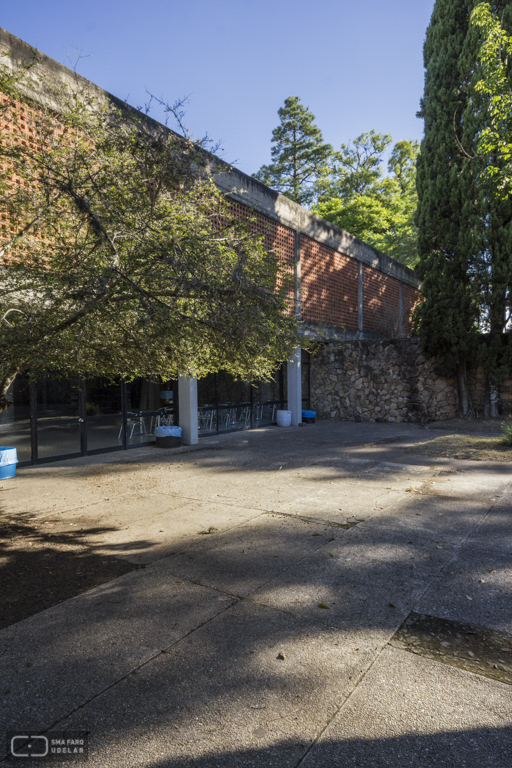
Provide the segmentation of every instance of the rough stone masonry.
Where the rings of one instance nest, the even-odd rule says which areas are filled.
[[[457,390],[455,381],[440,378],[434,371],[434,360],[428,360],[423,356],[417,339],[394,339],[374,342],[362,341],[349,343],[337,342],[326,344],[311,359],[311,403],[319,419],[334,419],[388,422],[425,422],[451,418],[457,416]]]

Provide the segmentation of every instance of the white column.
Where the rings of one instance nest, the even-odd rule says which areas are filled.
[[[179,425],[182,429],[182,443],[185,445],[194,445],[198,443],[198,410],[197,387],[197,377],[180,376],[178,382],[179,414]]]
[[[296,426],[302,422],[302,393],[301,370],[301,349],[299,346],[295,353],[287,363],[287,392],[288,408],[291,412],[291,425]]]

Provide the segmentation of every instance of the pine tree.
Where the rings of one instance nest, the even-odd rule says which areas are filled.
[[[291,96],[286,99],[283,107],[279,109],[280,125],[273,130],[271,154],[272,161],[271,165],[263,165],[254,177],[302,205],[310,205],[314,196],[313,184],[332,152],[332,147],[323,141],[322,133],[314,122],[315,118],[309,109],[302,104],[298,96]]]
[[[475,0],[437,0],[427,34],[424,51],[426,75],[420,115],[425,119],[425,133],[418,162],[417,183],[419,202],[417,216],[420,260],[417,272],[423,281],[424,300],[417,315],[423,350],[429,356],[435,356],[439,373],[457,376],[459,392],[459,413],[466,416],[472,412],[467,383],[467,363],[480,357],[486,364],[490,385],[504,368],[501,350],[504,334],[503,287],[502,282],[504,247],[509,241],[510,215],[507,201],[495,204],[482,180],[478,160],[472,153],[478,136],[485,124],[485,110],[480,108],[475,86],[480,76],[478,57],[481,42],[477,30],[470,22],[471,11],[476,4]],[[506,8],[507,0],[494,3],[496,10]],[[493,320],[496,316],[501,318],[501,325]]]

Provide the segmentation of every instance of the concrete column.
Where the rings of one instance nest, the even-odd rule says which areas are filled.
[[[302,422],[302,393],[301,370],[301,349],[299,346],[294,355],[287,363],[287,394],[288,408],[291,412],[291,425],[296,426]]]
[[[197,377],[180,376],[178,382],[179,416],[179,425],[182,429],[182,443],[185,445],[194,445],[198,443],[198,410],[197,387]]]
[[[403,283],[401,279],[399,282],[399,314],[398,331],[399,337],[404,337],[404,324],[403,301]]]
[[[295,231],[294,236],[295,272],[294,310],[296,319],[299,323],[302,317],[301,306],[301,237],[299,231]]]
[[[359,333],[363,333],[363,265],[361,261],[358,264],[358,329]]]

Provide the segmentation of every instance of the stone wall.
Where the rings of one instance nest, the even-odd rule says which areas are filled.
[[[397,422],[425,422],[451,418],[457,416],[457,389],[455,381],[442,379],[435,374],[433,361],[424,359],[417,339],[400,339],[375,342],[360,341],[351,343],[335,342],[323,345],[320,351],[311,357],[311,406],[320,419],[332,419]]]

